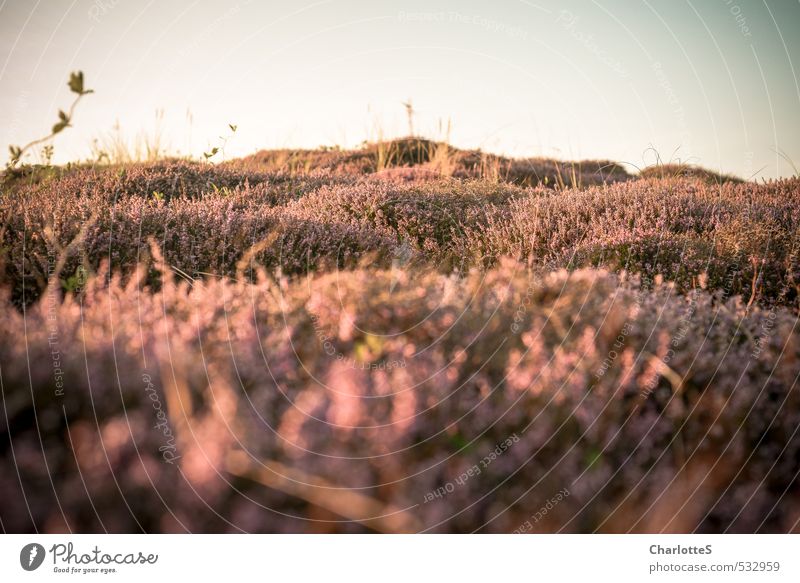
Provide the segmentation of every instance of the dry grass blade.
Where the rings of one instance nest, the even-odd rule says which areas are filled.
[[[263,485],[301,499],[334,513],[344,518],[361,524],[382,533],[411,533],[420,531],[423,525],[406,509],[394,508],[364,494],[351,490],[341,489],[326,480],[305,473],[273,460],[261,460],[257,466],[243,451],[232,451],[227,458],[227,469],[230,474],[257,482]]]

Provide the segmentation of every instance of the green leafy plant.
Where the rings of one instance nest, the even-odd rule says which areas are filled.
[[[70,276],[65,279],[61,279],[61,285],[63,290],[69,293],[75,293],[81,291],[88,279],[88,275],[87,271],[83,266],[79,265],[73,275]]]
[[[238,125],[229,123],[228,126],[231,132],[229,136],[220,136],[220,145],[212,147],[209,151],[203,153],[204,159],[208,162],[219,153],[221,153],[223,161],[225,156],[225,147],[230,139],[232,139],[238,129]]]
[[[50,166],[51,164],[54,151],[52,144],[48,144],[43,147],[41,155],[42,156],[42,160],[46,166]]]
[[[7,168],[13,168],[19,165],[24,154],[33,148],[50,140],[63,131],[65,128],[70,127],[74,114],[75,109],[80,100],[86,95],[93,93],[93,90],[85,88],[83,71],[79,71],[71,73],[68,83],[71,92],[77,95],[66,113],[63,109],[58,111],[58,120],[52,127],[50,133],[21,147],[14,145],[9,145],[10,158],[7,164]],[[52,146],[48,146],[49,150],[45,150],[44,154],[48,162],[52,157]]]

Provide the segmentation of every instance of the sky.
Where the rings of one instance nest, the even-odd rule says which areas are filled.
[[[459,146],[514,156],[545,156],[566,159],[611,159],[638,168],[657,162],[682,161],[754,179],[794,175],[800,155],[800,0],[630,0],[372,1],[330,0],[287,2],[262,1],[0,0],[0,159],[7,159],[5,144],[22,145],[45,134],[72,99],[66,84],[70,71],[83,70],[87,86],[95,91],[80,102],[72,125],[53,141],[55,162],[84,159],[115,130],[132,141],[138,135],[157,135],[172,153],[197,156],[224,141],[226,157],[239,157],[264,148],[333,146],[356,147],[363,141],[407,135],[410,123],[403,103],[412,100],[414,132]],[[233,137],[227,124],[238,126]]]

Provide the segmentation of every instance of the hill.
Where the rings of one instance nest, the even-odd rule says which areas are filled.
[[[800,446],[798,295],[800,232],[800,178],[753,184],[696,172],[653,171],[634,176],[612,163],[505,159],[415,139],[349,151],[270,151],[217,165],[175,160],[149,164],[35,169],[6,176],[0,203],[2,254],[0,484],[4,528],[11,531],[308,532],[533,532],[785,532],[797,529]]]

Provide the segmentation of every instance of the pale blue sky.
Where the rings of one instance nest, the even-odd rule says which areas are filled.
[[[156,109],[164,111],[163,129],[172,149],[197,154],[214,143],[230,121],[240,128],[225,150],[230,158],[268,147],[332,145],[353,146],[376,135],[378,125],[386,136],[404,134],[407,126],[402,101],[411,98],[417,111],[416,125],[424,134],[440,138],[439,120],[451,120],[453,144],[513,155],[542,155],[566,158],[609,158],[641,166],[655,161],[651,147],[666,160],[675,157],[743,176],[770,177],[795,173],[775,152],[777,148],[800,165],[800,1],[686,0],[531,1],[427,1],[395,3],[370,1],[266,2],[147,2],[127,0],[0,1],[0,145],[24,143],[44,133],[70,98],[65,83],[70,70],[82,69],[95,93],[82,102],[73,127],[55,140],[57,161],[87,157],[92,138],[109,131],[117,119],[127,135],[153,128]]]

